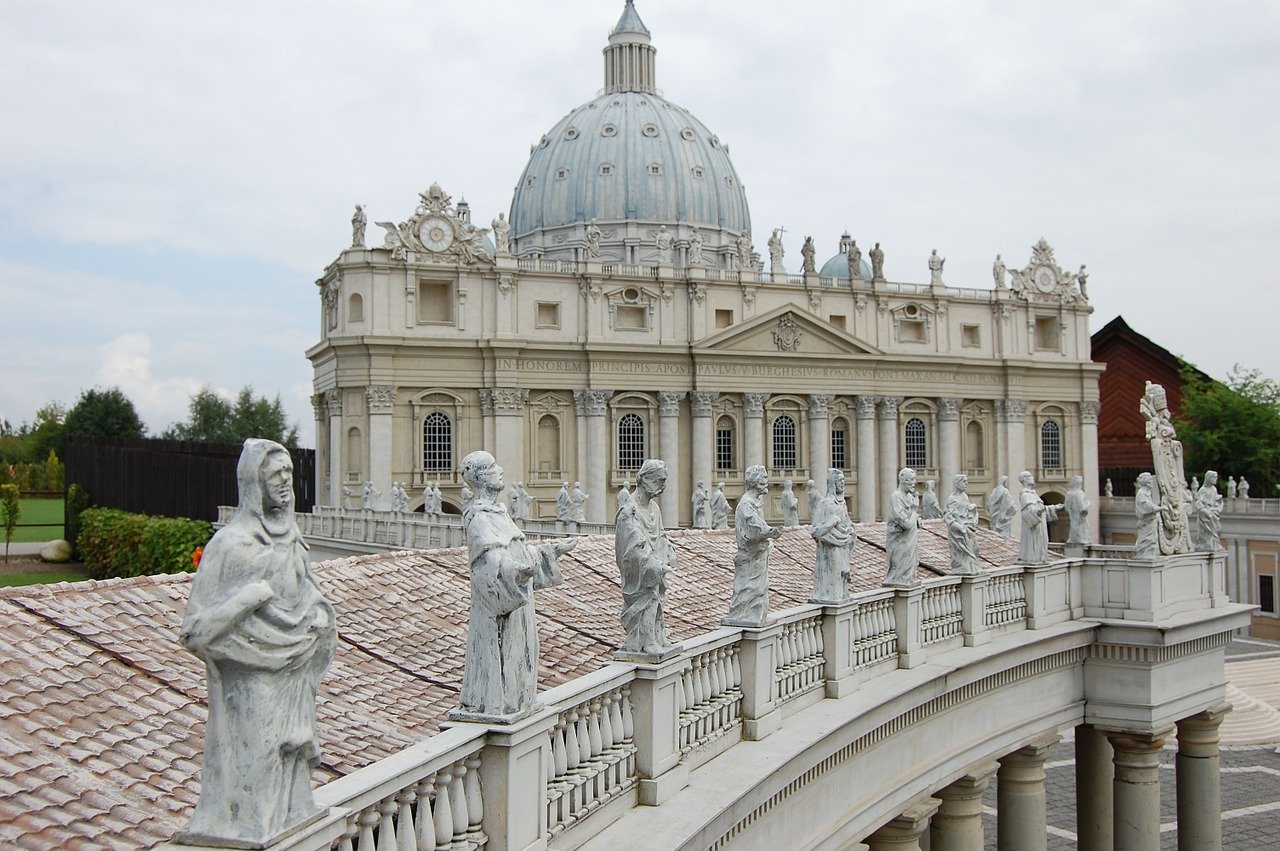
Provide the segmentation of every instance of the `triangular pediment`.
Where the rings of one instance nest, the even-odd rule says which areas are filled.
[[[696,343],[692,347],[695,351],[808,356],[870,355],[882,354],[877,348],[789,304],[723,330]]]

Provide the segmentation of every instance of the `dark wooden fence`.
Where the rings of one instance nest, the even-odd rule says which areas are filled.
[[[242,447],[235,444],[211,443],[154,439],[74,436],[68,438],[66,452],[66,485],[78,484],[88,495],[91,505],[154,515],[216,520],[218,505],[236,505],[238,498],[236,467]],[[310,512],[315,500],[315,449],[290,449],[294,468],[295,511]]]

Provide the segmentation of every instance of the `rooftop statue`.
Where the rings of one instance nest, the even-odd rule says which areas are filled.
[[[931,278],[931,285],[940,286],[943,284],[942,277],[943,269],[945,262],[945,258],[939,257],[935,248],[932,252],[928,260],[928,266]]]
[[[849,588],[851,556],[856,542],[856,531],[845,502],[845,477],[840,470],[832,468],[828,470],[827,492],[818,503],[812,526],[811,534],[817,543],[817,553],[814,571],[814,585],[810,603],[839,604],[849,600]]]
[[[601,245],[602,233],[595,220],[594,217],[589,223],[586,228],[587,255],[591,258],[599,258],[601,255]]]
[[[577,546],[575,539],[560,539],[531,547],[497,498],[503,489],[502,470],[490,453],[480,450],[468,454],[461,463],[461,474],[474,496],[462,514],[471,574],[471,603],[464,674],[461,691],[461,709],[449,717],[462,720],[509,721],[536,710],[538,648],[533,591],[558,585],[563,581],[557,559]]]
[[[574,486],[569,496],[570,506],[570,521],[580,523],[585,522],[585,504],[590,496],[581,487],[580,483],[575,481]]]
[[[497,217],[491,223],[492,231],[494,238],[496,253],[501,256],[505,256],[511,254],[510,235],[510,224],[506,219],[504,213],[499,212]]]
[[[768,619],[768,559],[773,540],[781,536],[783,530],[770,526],[765,519],[762,499],[768,492],[768,473],[762,465],[753,465],[745,471],[746,490],[737,505],[735,523],[738,548],[734,561],[734,594],[725,624],[737,626],[758,627],[764,626]]]
[[[856,240],[851,240],[848,252],[848,266],[850,281],[863,280],[863,274],[861,270],[862,256],[861,250],[857,246]]]
[[[1227,498],[1232,499],[1236,499],[1238,495],[1238,486],[1234,476],[1229,476],[1227,484]]]
[[[780,505],[783,516],[783,527],[788,528],[799,527],[798,499],[793,492],[793,480],[787,479],[784,483],[782,492],[780,496]]]
[[[692,528],[710,528],[710,497],[705,487],[705,481],[699,480],[696,485],[691,498],[693,512],[692,517]]]
[[[1204,484],[1197,492],[1194,502],[1198,523],[1198,534],[1197,545],[1198,549],[1217,553],[1221,548],[1220,540],[1221,534],[1221,514],[1223,510],[1224,500],[1217,488],[1218,476],[1217,471],[1209,470],[1205,476]]]
[[[349,487],[345,486],[341,486],[341,506],[343,510],[351,510],[351,501],[353,494]]]
[[[531,519],[531,514],[530,509],[534,501],[533,497],[526,488],[524,482],[518,483],[519,499],[519,511],[518,520],[527,521]]]
[[[571,513],[571,508],[569,488],[569,483],[565,481],[556,496],[556,516],[558,521],[563,522],[569,522]]]
[[[1082,263],[1076,277],[1077,282],[1082,300],[1089,301],[1087,286],[1088,273],[1086,271],[1086,266]]]
[[[1242,476],[1239,481],[1238,486],[1238,497],[1243,500],[1249,500],[1249,484],[1246,479]]]
[[[700,231],[695,229],[688,248],[688,265],[692,266],[704,264],[704,239]]]
[[[672,255],[673,239],[665,225],[661,225],[655,235],[656,257],[656,262],[659,264],[669,265],[672,261]]]
[[[1035,490],[1036,485],[1034,477],[1030,471],[1024,471],[1018,476],[1021,485],[1020,500],[1021,533],[1019,552],[1019,563],[1025,565],[1043,564],[1048,562],[1048,523],[1055,520],[1062,505],[1046,505]]]
[[[315,717],[316,692],[336,647],[337,633],[333,608],[323,596],[308,567],[307,548],[294,519],[292,467],[288,450],[271,440],[246,439],[237,467],[239,503],[233,518],[206,545],[200,567],[193,580],[179,641],[207,665],[208,708],[198,802],[180,842],[238,847],[266,847],[287,832],[323,813],[313,801],[309,772],[320,760]]]
[[[993,531],[1006,537],[1010,537],[1011,521],[1018,512],[1014,505],[1012,494],[1007,488],[1008,476],[1000,476],[996,487],[986,495],[986,507],[990,521],[990,527]]]
[[[943,515],[942,508],[937,496],[935,479],[926,481],[926,488],[921,497],[921,513],[922,519],[940,519]]]
[[[1142,472],[1137,479],[1135,493],[1135,512],[1138,523],[1138,529],[1135,546],[1135,557],[1141,559],[1156,559],[1159,554],[1159,520],[1161,510],[1155,490],[1156,485],[1154,477],[1148,472]]]
[[[1083,476],[1074,476],[1071,481],[1071,485],[1067,492],[1064,503],[1070,522],[1070,530],[1067,544],[1092,544],[1088,515],[1092,503],[1086,498],[1083,488]]]
[[[667,574],[676,567],[676,555],[666,535],[657,498],[665,489],[667,474],[666,464],[659,460],[646,460],[639,471],[634,495],[620,507],[616,518],[615,553],[620,575],[623,600],[621,620],[627,635],[620,654],[628,659],[662,657],[675,649],[668,640],[664,616]]]
[[[1114,497],[1114,487],[1111,478],[1108,477],[1105,482],[1104,491],[1104,496],[1110,498]]]
[[[617,497],[617,509],[620,511],[632,498],[632,494],[629,485],[629,479],[624,477],[624,482],[620,488]]]
[[[883,585],[897,587],[905,587],[917,585],[922,581],[918,578],[917,535],[922,523],[919,513],[920,500],[916,492],[916,474],[912,468],[903,468],[899,473],[897,487],[891,496],[889,517],[886,522],[886,543],[888,566]]]
[[[367,510],[373,510],[376,506],[376,498],[382,494],[374,486],[373,481],[367,481],[363,487],[362,496],[362,509]]]
[[[951,572],[958,574],[974,574],[980,571],[976,532],[979,516],[979,506],[970,500],[967,493],[968,479],[964,474],[954,475],[952,492],[947,501],[943,515],[948,531]]]
[[[352,248],[365,248],[365,244],[367,223],[367,217],[363,205],[357,204],[351,220],[352,228]]]
[[[997,254],[993,267],[993,274],[996,290],[1006,289],[1006,280],[1007,268],[1002,259],[1000,254]]]
[[[807,236],[801,250],[803,262],[803,272],[806,274],[811,274],[816,272],[815,247],[812,236]]]
[[[821,495],[813,479],[808,479],[806,483],[806,500],[809,520],[812,521]]]
[[[1160,500],[1159,531],[1159,550],[1162,555],[1191,552],[1191,547],[1188,521],[1182,510],[1185,476],[1183,462],[1183,449],[1171,420],[1164,387],[1147,381],[1144,396],[1139,405],[1140,411],[1146,420],[1146,436],[1151,445],[1155,479]]]
[[[725,482],[720,482],[710,496],[710,511],[712,528],[718,530],[724,530],[728,528],[729,503],[724,492]]]
[[[739,269],[752,269],[752,247],[750,239],[746,234],[742,234],[736,239],[735,244],[737,255]]]
[[[869,253],[872,269],[872,276],[873,282],[884,282],[885,280],[883,269],[884,263],[884,254],[879,244],[878,241]]]
[[[783,244],[781,228],[775,228],[767,243],[770,256],[770,265],[772,274],[777,275],[786,275],[784,261],[785,252]]]

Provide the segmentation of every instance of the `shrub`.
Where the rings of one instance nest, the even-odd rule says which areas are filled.
[[[87,492],[78,484],[73,483],[67,488],[64,499],[64,533],[68,542],[73,546],[73,558],[79,559],[78,539],[81,526],[80,521],[80,514],[90,506],[90,501]]]
[[[77,542],[87,573],[93,578],[127,577],[152,574],[185,572],[192,569],[191,552],[207,543],[212,534],[212,526],[206,521],[178,518],[152,517],[113,509],[91,508],[79,513],[80,529]]]
[[[5,539],[5,560],[8,561],[9,543],[21,511],[18,486],[12,484],[0,485],[0,522],[3,526]]]

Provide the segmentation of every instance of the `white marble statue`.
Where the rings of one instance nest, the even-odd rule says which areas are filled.
[[[519,492],[517,486],[513,484],[508,486],[506,492],[506,504],[509,515],[515,520],[519,520]]]
[[[1244,476],[1239,479],[1238,488],[1238,498],[1245,500],[1249,500],[1249,492],[1250,486]]]
[[[1160,507],[1154,476],[1149,472],[1142,472],[1137,479],[1135,493],[1135,510],[1138,526],[1135,547],[1135,557],[1141,559],[1156,559],[1159,555],[1159,528]]]
[[[1145,435],[1151,446],[1154,476],[1161,508],[1158,521],[1159,549],[1162,555],[1191,552],[1189,522],[1182,510],[1184,499],[1185,478],[1182,443],[1178,438],[1167,403],[1166,393],[1162,386],[1148,381],[1138,407],[1145,420]]]
[[[1088,274],[1086,271],[1086,266],[1082,263],[1076,277],[1081,296],[1085,301],[1089,301],[1087,286]]]
[[[763,498],[768,492],[768,473],[762,465],[753,465],[745,471],[746,490],[738,502],[735,517],[736,538],[738,547],[734,562],[734,594],[725,623],[738,626],[761,627],[767,622],[769,606],[768,591],[768,559],[773,540],[781,536],[782,529],[769,526],[764,515]]]
[[[705,481],[699,480],[696,485],[691,498],[693,512],[692,517],[692,528],[710,528],[710,496],[706,490]]]
[[[916,473],[910,468],[903,468],[898,474],[898,485],[891,496],[888,518],[886,524],[887,569],[883,584],[887,586],[904,587],[916,585],[921,581],[918,577],[917,536],[922,524],[919,512],[920,501],[916,491]]]
[[[869,253],[870,260],[872,268],[873,282],[884,282],[885,280],[883,268],[884,264],[884,253],[880,247],[878,241]]]
[[[807,236],[802,246],[801,250],[804,274],[812,274],[816,272],[816,250],[812,236]]]
[[[460,500],[461,508],[464,512],[473,499],[475,494],[473,490],[465,484],[460,488]]]
[[[845,503],[845,477],[840,470],[831,467],[828,471],[826,494],[819,500],[812,523],[811,535],[817,541],[817,553],[814,570],[814,584],[810,602],[825,604],[841,604],[849,599],[850,562],[856,541],[856,530]]]
[[[767,244],[770,256],[770,270],[773,275],[786,275],[784,260],[785,252],[783,244],[782,235],[783,229],[779,228],[775,228],[772,233]]]
[[[367,481],[363,487],[362,496],[362,509],[367,510],[373,510],[376,506],[377,497],[381,496],[381,492],[376,489],[372,481]]]
[[[780,497],[780,505],[783,517],[783,527],[788,528],[799,527],[798,499],[794,493],[792,480],[786,479]]]
[[[658,499],[666,486],[667,470],[665,462],[650,459],[644,462],[638,474],[635,492],[619,509],[616,519],[615,554],[620,575],[623,600],[621,619],[626,635],[621,654],[629,658],[663,656],[674,649],[668,639],[664,616],[667,574],[676,567],[676,556],[664,529]]]
[[[200,567],[193,580],[178,640],[206,664],[208,701],[199,799],[186,829],[177,836],[182,843],[232,847],[265,847],[296,826],[323,813],[313,800],[309,773],[320,761],[315,712],[317,689],[336,648],[336,617],[310,572],[306,545],[296,525],[293,507],[292,463],[287,449],[270,440],[246,439],[237,467],[239,503],[233,518],[206,545]]]
[[[861,269],[862,259],[862,254],[857,245],[856,240],[851,240],[847,255],[848,259],[848,271],[851,282],[856,281],[865,280]]]
[[[495,246],[496,253],[500,256],[506,256],[511,253],[510,236],[510,224],[505,218],[505,213],[499,212],[497,217],[491,223]]]
[[[1234,476],[1229,476],[1227,483],[1227,498],[1232,499],[1236,499],[1238,495],[1238,485]]]
[[[993,275],[995,282],[995,289],[1001,290],[1006,288],[1006,280],[1007,268],[1002,259],[1000,254],[997,254],[993,267]]]
[[[936,480],[928,480],[926,483],[926,488],[921,497],[921,513],[922,519],[928,520],[941,518],[943,513],[942,508],[936,493]]]
[[[752,246],[749,237],[745,234],[741,234],[735,241],[735,245],[738,268],[743,270],[752,268]]]
[[[1088,544],[1092,543],[1088,514],[1092,503],[1087,499],[1083,490],[1083,476],[1076,476],[1072,478],[1070,487],[1066,493],[1064,505],[1067,512],[1070,524],[1070,529],[1067,544]]]
[[[1221,516],[1224,504],[1223,498],[1217,487],[1218,475],[1217,471],[1209,470],[1205,476],[1204,485],[1197,491],[1194,503],[1198,522],[1197,548],[1201,550],[1216,552],[1221,549]]]
[[[556,496],[556,519],[561,522],[569,522],[571,510],[569,483],[565,481]]]
[[[352,248],[364,249],[365,245],[367,222],[367,217],[363,205],[357,204],[351,220],[352,228]]]
[[[658,264],[670,265],[672,261],[673,239],[665,225],[661,225],[655,235],[656,257]]]
[[[716,488],[710,495],[710,505],[711,527],[717,530],[728,529],[729,505],[727,498],[724,492],[725,482],[719,482]]]
[[[351,509],[352,492],[348,486],[341,486],[341,506],[344,511]]]
[[[999,477],[997,486],[987,494],[985,502],[991,529],[998,534],[1009,537],[1013,517],[1017,515],[1017,510],[1014,505],[1013,498],[1007,487],[1008,477],[1003,475]]]
[[[570,521],[580,523],[585,522],[585,504],[590,496],[581,487],[580,482],[575,482],[569,497],[570,503]]]
[[[931,285],[936,286],[942,286],[943,282],[942,277],[945,258],[939,257],[936,249],[933,249],[931,255],[928,260],[928,266],[930,273],[931,281]]]
[[[1194,476],[1193,475],[1191,483],[1191,489],[1193,494],[1198,493],[1200,486],[1198,477]]]
[[[629,479],[624,477],[624,481],[617,495],[617,508],[619,511],[628,504],[632,497],[632,493],[629,486]]]
[[[700,231],[695,229],[688,248],[688,265],[693,266],[699,266],[704,264],[704,239]]]
[[[1060,505],[1046,505],[1036,491],[1036,484],[1033,474],[1029,471],[1024,471],[1018,475],[1021,486],[1020,503],[1021,532],[1018,563],[1024,565],[1044,564],[1048,562],[1048,524],[1056,519]]]
[[[529,521],[531,518],[531,507],[535,499],[526,488],[524,482],[519,482],[518,488],[519,519],[523,521]]]
[[[821,497],[821,493],[819,492],[813,479],[808,479],[806,483],[806,500],[808,512],[808,518],[811,522],[814,516],[818,502]]]
[[[503,489],[502,470],[490,453],[480,450],[468,454],[459,466],[464,480],[474,495],[462,514],[471,574],[471,603],[460,713],[450,714],[452,718],[508,721],[536,710],[538,643],[533,591],[563,583],[557,559],[577,546],[575,538],[559,539],[537,546],[529,545],[497,497]]]
[[[601,255],[601,247],[602,233],[594,218],[587,224],[586,233],[587,253],[589,258],[599,258]]]
[[[1112,480],[1108,477],[1105,482],[1104,491],[1104,496],[1111,499],[1114,495],[1114,490]]]
[[[953,574],[977,574],[981,568],[978,552],[977,530],[979,517],[979,506],[971,501],[967,493],[968,479],[963,473],[953,476],[953,487],[943,513],[943,518],[947,526],[950,555],[950,567]]]

